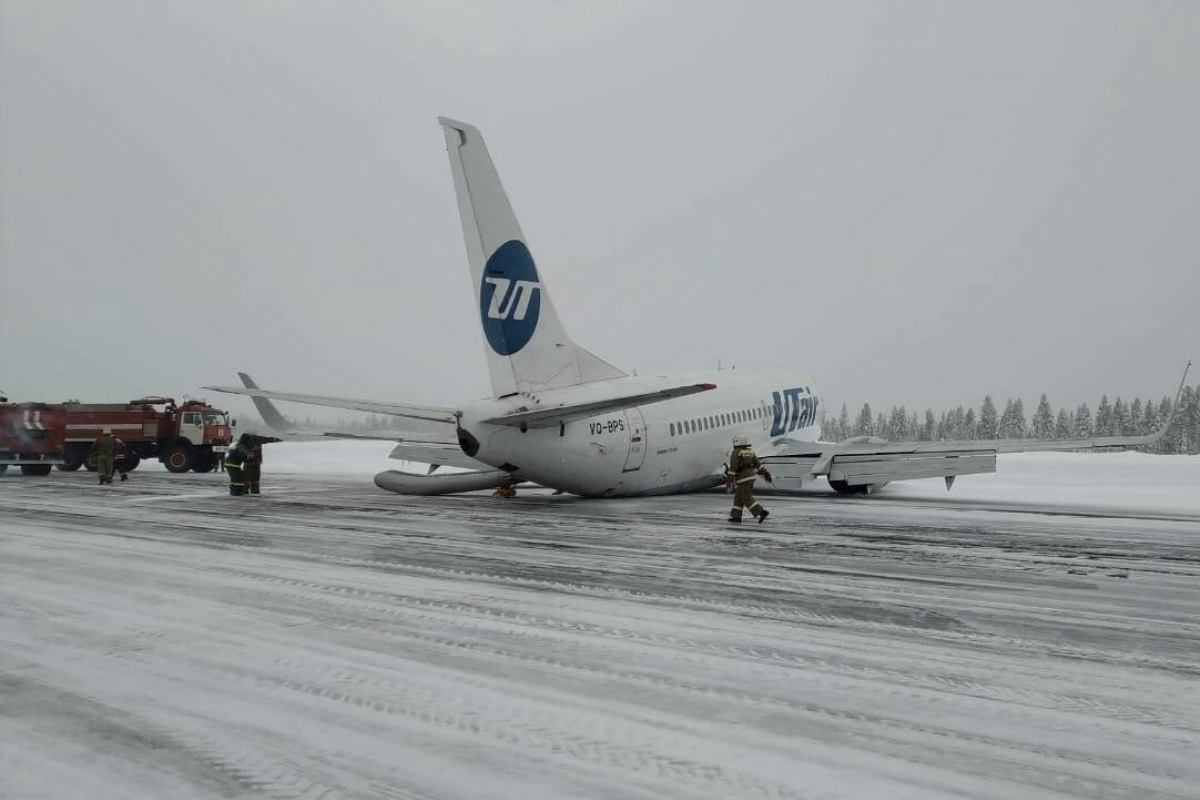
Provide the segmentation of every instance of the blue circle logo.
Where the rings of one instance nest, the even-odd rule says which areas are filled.
[[[531,339],[536,329],[540,311],[541,288],[537,271],[531,253],[522,241],[510,240],[496,249],[485,265],[480,288],[480,310],[482,326],[489,345],[499,355],[510,355],[520,351]]]

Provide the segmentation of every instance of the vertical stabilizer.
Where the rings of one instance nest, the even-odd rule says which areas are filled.
[[[535,391],[624,376],[622,372],[574,344],[566,334],[535,263],[479,131],[471,125],[439,117],[444,130],[485,345],[494,395],[500,396],[519,391]]]

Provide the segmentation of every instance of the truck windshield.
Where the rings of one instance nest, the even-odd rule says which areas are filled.
[[[207,412],[203,413],[204,424],[215,425],[227,425],[226,416],[223,414],[212,412]]]

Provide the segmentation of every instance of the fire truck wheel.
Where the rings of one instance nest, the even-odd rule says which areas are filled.
[[[141,457],[135,453],[127,453],[124,458],[125,464],[125,471],[135,471],[140,464]]]
[[[28,476],[45,476],[50,474],[53,465],[45,464],[27,464],[21,466],[22,474]]]
[[[69,449],[64,455],[64,463],[58,465],[58,469],[64,471],[77,471],[82,466],[85,459],[85,455],[78,451]]]
[[[171,446],[164,457],[163,462],[168,470],[173,473],[186,473],[192,466],[192,456],[190,450],[190,446],[186,443],[178,443]]]

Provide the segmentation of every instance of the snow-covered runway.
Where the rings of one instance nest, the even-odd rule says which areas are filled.
[[[1196,798],[1200,783],[1200,517],[1176,506],[1154,520],[1136,511],[1055,514],[897,493],[897,499],[770,498],[767,525],[725,526],[725,495],[593,502],[534,493],[506,501],[484,496],[409,499],[381,492],[356,475],[273,474],[269,457],[264,498],[224,497],[221,476],[138,471],[130,483],[102,490],[87,473],[0,477],[0,797],[7,798],[854,798]]]

